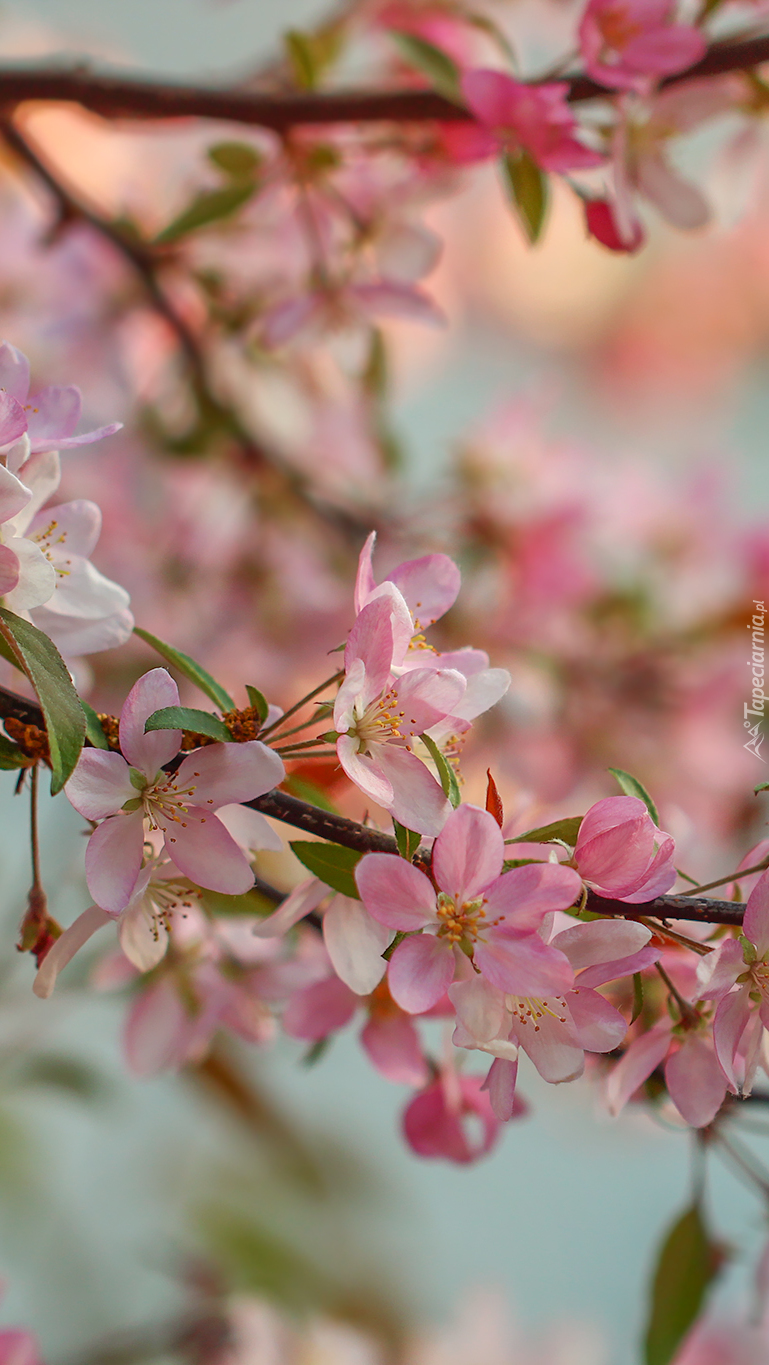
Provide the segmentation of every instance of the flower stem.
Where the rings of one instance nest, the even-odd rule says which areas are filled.
[[[766,870],[769,866],[769,859],[766,858],[754,866],[737,871],[703,885],[693,887],[689,894],[694,895],[702,893],[731,881],[737,881],[756,872]]]
[[[266,735],[279,728],[285,720],[297,712],[306,704],[313,699],[323,690],[341,680],[344,676],[344,670],[340,670],[331,677],[325,680],[314,689],[299,700],[279,718],[263,730],[260,735],[261,740]]]
[[[658,961],[655,965],[658,972],[676,1003],[681,1013],[682,1018],[682,1022],[692,1023],[696,1021],[698,1017],[696,1011],[688,1001],[682,996],[661,964]]]

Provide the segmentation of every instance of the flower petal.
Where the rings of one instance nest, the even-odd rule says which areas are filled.
[[[580,1046],[589,1051],[600,1053],[608,1052],[621,1045],[627,1033],[627,1021],[620,1012],[595,990],[584,990],[581,986],[578,990],[570,992],[567,998],[567,1004]]]
[[[355,881],[367,912],[382,924],[396,930],[409,931],[417,930],[434,921],[436,916],[436,904],[435,891],[429,878],[417,868],[395,854],[371,853],[364,856],[355,867]]]
[[[120,811],[125,802],[137,796],[137,792],[131,783],[129,765],[121,754],[95,749],[85,749],[81,753],[75,770],[65,786],[65,792],[70,802],[77,811],[88,819],[96,820],[115,814]]]
[[[518,1061],[496,1058],[492,1063],[483,1087],[488,1093],[493,1113],[500,1122],[508,1122],[516,1114],[516,1089]]]
[[[3,342],[0,346],[0,388],[8,394],[23,404],[26,400],[29,388],[30,369],[28,360],[22,352],[7,342]]]
[[[139,971],[147,972],[159,963],[167,950],[169,939],[168,931],[164,923],[154,918],[143,895],[133,901],[121,915],[118,928],[118,935],[121,948],[127,958]]]
[[[395,819],[407,828],[428,836],[439,835],[451,811],[451,807],[440,785],[425,765],[414,754],[393,745],[379,745],[375,763],[380,775],[391,784],[392,796],[386,806]]]
[[[259,921],[255,924],[252,931],[255,936],[265,938],[283,935],[309,913],[313,912],[329,894],[329,887],[318,879],[312,878],[304,881],[291,892],[274,913]]]
[[[336,975],[358,995],[368,995],[384,976],[388,966],[382,956],[392,939],[394,933],[372,917],[360,901],[341,895],[336,895],[323,917],[323,938]]]
[[[457,1017],[472,1038],[479,1043],[485,1043],[497,1037],[501,1030],[505,1014],[504,998],[500,991],[491,985],[481,977],[476,975],[465,981],[456,982],[448,988],[449,997],[455,1009]]]
[[[145,721],[157,710],[165,707],[179,705],[179,693],[176,684],[164,668],[156,668],[148,672],[139,679],[129,693],[121,713],[119,730],[121,751],[130,764],[143,772],[150,779],[178,753],[182,739],[182,730],[163,730],[144,733]]]
[[[403,562],[387,576],[388,581],[394,583],[401,593],[414,619],[416,628],[423,631],[433,624],[449,610],[456,600],[461,584],[461,576],[458,567],[447,555],[433,554]]]
[[[21,613],[44,604],[52,597],[56,589],[57,579],[55,568],[38,546],[32,541],[20,536],[13,536],[7,544],[16,557],[19,565],[19,580],[15,588],[5,594],[7,606],[16,613]]]
[[[429,1068],[422,1051],[417,1030],[411,1017],[399,1011],[392,1010],[384,1013],[374,1012],[361,1033],[361,1042],[372,1064],[385,1078],[394,1083],[420,1087],[426,1084],[429,1079]]]
[[[222,805],[252,800],[277,786],[285,778],[285,768],[279,755],[258,740],[241,743],[215,743],[196,751],[185,758],[179,767],[176,780],[180,789],[191,787],[196,805],[210,805],[214,810]]]
[[[454,953],[447,941],[428,934],[420,934],[409,937],[399,944],[390,960],[388,982],[391,996],[408,1014],[419,1014],[429,1009],[441,999],[454,976]]]
[[[144,842],[144,820],[141,810],[128,814],[123,813],[109,817],[91,835],[86,849],[85,860],[86,877],[89,889],[97,905],[113,914],[121,912],[130,901],[141,866]]]
[[[283,1027],[288,1036],[314,1041],[324,1038],[347,1024],[352,1017],[359,1003],[359,997],[336,976],[332,976],[297,991],[291,998],[283,1014]]]
[[[579,899],[583,887],[580,878],[574,869],[554,863],[532,863],[506,872],[485,890],[487,922],[502,917],[505,926],[520,932],[530,932],[539,928],[545,915],[556,910],[565,910]]]
[[[750,894],[746,906],[743,924],[743,933],[757,948],[759,957],[764,957],[769,951],[769,871],[763,873]]]
[[[489,931],[487,941],[476,943],[474,958],[484,977],[501,991],[521,997],[540,997],[559,996],[570,990],[573,984],[573,971],[565,955],[544,943],[537,933],[517,935],[500,928]]]
[[[703,1127],[711,1122],[723,1103],[727,1088],[726,1080],[713,1050],[702,1038],[690,1035],[686,1037],[677,1052],[671,1054],[665,1066],[665,1079],[670,1096],[682,1117],[693,1127]]]
[[[37,972],[33,985],[33,991],[39,998],[46,999],[51,995],[59,973],[79,950],[98,929],[109,922],[114,922],[113,917],[99,907],[94,905],[82,912],[76,919],[61,935],[47,952]]]
[[[164,832],[166,851],[181,872],[197,885],[229,895],[245,894],[254,884],[254,874],[246,858],[233,838],[209,808],[191,806],[187,810],[183,821],[165,822],[161,816],[157,816],[157,823]]]
[[[630,956],[646,945],[651,937],[651,931],[643,925],[624,920],[597,920],[589,923],[579,923],[557,934],[552,941],[552,946],[565,953],[575,971]]]
[[[608,1109],[611,1114],[617,1116],[627,1102],[663,1060],[670,1046],[672,1024],[669,1020],[663,1019],[632,1042],[609,1076],[606,1091]]]
[[[474,805],[462,804],[449,816],[435,843],[433,851],[433,869],[436,880],[441,890],[453,897],[457,905],[475,898],[499,875],[504,857],[504,840],[498,824],[491,814]]]
[[[542,1010],[532,1010],[531,1018],[515,1016],[513,1023],[513,1035],[530,1058],[545,1081],[556,1084],[575,1079],[584,1071],[584,1052],[578,1041],[568,1016],[564,1019],[556,1013],[558,1005],[544,1000]]]

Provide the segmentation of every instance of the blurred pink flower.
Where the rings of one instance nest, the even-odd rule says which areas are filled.
[[[695,64],[706,52],[706,40],[702,33],[692,26],[676,22],[676,0],[588,0],[579,27],[579,40],[586,71],[599,83],[617,89],[644,90],[654,81]]]
[[[429,1158],[441,1158],[460,1164],[470,1164],[489,1152],[499,1136],[499,1124],[494,1114],[481,1077],[464,1075],[450,1065],[443,1068],[438,1077],[417,1094],[406,1107],[403,1116],[403,1131],[407,1142],[417,1155]],[[517,1114],[522,1115],[526,1109],[519,1099]],[[482,1128],[478,1134],[478,1122]]]
[[[82,405],[80,390],[74,386],[49,386],[30,396],[29,392],[30,372],[29,362],[23,353],[6,341],[0,344],[0,391],[20,407],[24,417],[24,428],[28,434],[31,452],[48,451],[74,447],[95,442],[120,430],[123,424],[119,422],[110,424],[80,435],[73,435],[81,415]],[[7,435],[11,418],[11,410],[6,406],[0,410],[3,425],[0,429],[0,446],[17,437]],[[16,408],[12,407],[13,420],[16,420]]]
[[[568,86],[562,82],[534,86],[518,82],[500,70],[479,69],[464,73],[461,83],[462,93],[473,116],[494,135],[500,150],[514,152],[525,149],[543,170],[559,172],[598,166],[603,160],[602,155],[585,146],[575,135],[578,126],[567,100]]]

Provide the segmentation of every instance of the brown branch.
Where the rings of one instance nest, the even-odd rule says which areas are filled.
[[[258,126],[282,133],[296,126],[348,123],[392,122],[465,121],[470,117],[466,110],[431,90],[358,91],[348,90],[319,93],[272,93],[161,83],[93,73],[80,67],[70,70],[15,66],[0,71],[0,104],[10,109],[25,101],[74,102],[108,119],[172,120],[193,117]],[[753,67],[769,59],[769,35],[713,44],[700,62],[662,82],[666,85]],[[576,101],[617,94],[582,74],[569,79],[569,100]]]
[[[252,801],[243,804],[295,828],[356,851],[398,853],[396,841],[392,836],[312,805],[276,788]],[[662,896],[641,905],[602,897],[589,890],[586,908],[595,913],[626,918],[654,917],[659,920],[674,919],[705,924],[742,925],[745,903],[675,895]],[[0,686],[0,718],[13,717],[44,729],[42,710],[38,705]],[[417,854],[417,861],[426,866],[430,854],[425,850],[421,856]],[[272,888],[265,888],[265,895],[274,895]]]

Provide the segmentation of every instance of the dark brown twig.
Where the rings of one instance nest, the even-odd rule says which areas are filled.
[[[19,66],[0,70],[0,104],[10,108],[28,100],[74,102],[108,119],[168,120],[196,117],[263,127],[281,133],[298,126],[389,121],[397,122],[460,121],[470,118],[465,109],[431,90],[358,91],[348,90],[323,93],[270,93],[162,83],[95,73],[81,67],[69,70]],[[769,35],[713,44],[699,63],[668,78],[663,84],[675,84],[693,79],[747,69],[769,60]],[[583,75],[575,75],[569,82],[569,98],[576,102],[616,93]]]

